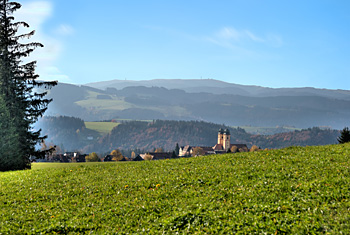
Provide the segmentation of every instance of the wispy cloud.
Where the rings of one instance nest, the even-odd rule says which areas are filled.
[[[60,26],[56,28],[55,33],[62,36],[72,35],[74,32],[74,30],[72,26],[65,24],[61,24]]]
[[[236,41],[236,42],[245,40],[249,40],[257,42],[263,42],[265,41],[261,38],[260,38],[253,33],[248,30],[246,30],[240,31],[234,28],[230,27],[223,27],[217,34],[216,32],[216,37],[219,39]]]
[[[22,20],[27,22],[30,23],[31,27],[33,28],[37,28],[41,26],[43,22],[49,18],[52,15],[53,11],[53,7],[51,2],[47,1],[31,1],[33,2],[28,2],[22,5],[22,6],[15,14],[16,20]]]
[[[54,9],[53,4],[49,1],[33,1],[24,3],[20,9],[14,15],[16,21],[25,21],[30,25],[30,29],[21,29],[19,33],[29,32],[31,30],[35,30],[36,32],[34,36],[27,41],[35,41],[43,44],[45,48],[37,48],[32,54],[29,59],[32,60],[37,60],[38,64],[37,68],[37,72],[42,80],[50,80],[69,81],[69,76],[62,74],[60,70],[54,65],[61,55],[64,47],[63,41],[58,37],[51,36],[49,32],[45,32],[43,25],[53,14]],[[74,33],[72,26],[61,24],[54,32],[57,35],[64,36]]]
[[[252,32],[252,31],[246,29],[242,30],[237,29],[232,27],[223,27],[211,36],[206,38],[207,41],[226,48],[248,52],[250,47],[253,45],[260,45],[272,47],[279,47],[283,45],[282,37],[274,34],[269,34],[262,36]]]

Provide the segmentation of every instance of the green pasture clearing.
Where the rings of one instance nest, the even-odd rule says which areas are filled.
[[[111,99],[98,99],[97,96],[99,95],[103,95],[103,94],[91,91],[88,91],[88,93],[85,100],[81,100],[76,102],[75,103],[89,110],[111,110],[113,111],[118,110],[122,110],[135,107],[135,105],[125,102],[123,98],[120,98],[111,96],[110,95]]]
[[[317,147],[292,147],[287,149],[247,153],[230,154],[181,159],[158,161],[103,163],[58,164],[34,163],[32,170],[0,173],[0,234],[114,234],[230,234],[234,233],[251,234],[350,234],[350,145],[334,145]]]
[[[95,130],[101,134],[105,134],[109,133],[112,129],[120,124],[121,123],[109,122],[85,122],[85,125],[87,129]]]
[[[112,111],[118,110],[122,110],[130,108],[135,108],[136,106],[132,104],[126,102],[122,99],[114,99],[108,100],[92,98],[90,99],[78,101],[75,103],[89,110],[114,110]]]
[[[120,111],[132,108],[146,109],[159,112],[163,114],[167,117],[172,116],[185,116],[190,114],[186,109],[180,106],[151,106],[139,105],[127,102],[121,97],[110,96],[111,99],[98,99],[97,96],[102,94],[92,91],[88,91],[86,99],[75,102],[78,105],[89,110],[98,111],[110,112],[112,113],[116,111]]]

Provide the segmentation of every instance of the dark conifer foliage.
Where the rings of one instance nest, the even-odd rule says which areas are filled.
[[[343,144],[349,142],[350,142],[350,131],[348,127],[345,127],[341,132],[341,136],[337,138],[337,139],[339,143],[339,144]]]
[[[0,0],[0,91],[1,103],[0,108],[1,112],[0,116],[1,120],[2,133],[0,144],[9,141],[5,146],[0,145],[0,171],[11,170],[29,169],[30,165],[29,156],[39,156],[42,152],[35,150],[35,145],[40,142],[45,138],[40,135],[40,131],[32,131],[32,125],[44,114],[51,99],[45,99],[46,91],[57,84],[57,82],[47,82],[37,81],[39,76],[35,73],[36,61],[24,63],[23,59],[27,57],[38,47],[43,47],[42,44],[35,42],[26,43],[23,39],[29,39],[34,33],[34,31],[24,34],[18,34],[19,27],[30,27],[26,22],[16,22],[12,14],[21,7],[21,4],[7,0]]]
[[[179,154],[179,149],[180,149],[178,144],[177,142],[175,149],[175,155],[178,156]]]

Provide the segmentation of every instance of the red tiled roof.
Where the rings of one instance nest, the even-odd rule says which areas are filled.
[[[239,149],[242,148],[245,148],[243,147],[247,148],[247,145],[245,144],[231,144],[230,147],[231,149],[234,145],[235,146]]]
[[[213,148],[213,150],[219,151],[217,150],[221,151],[219,150],[224,150],[223,145],[221,144],[216,144]]]

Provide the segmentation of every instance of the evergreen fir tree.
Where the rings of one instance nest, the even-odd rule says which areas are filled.
[[[36,61],[25,63],[22,60],[27,57],[38,47],[43,47],[43,45],[35,42],[25,43],[23,39],[29,39],[34,33],[34,31],[24,34],[18,35],[18,29],[21,27],[30,27],[26,22],[14,22],[13,13],[21,7],[21,4],[7,0],[0,0],[0,96],[3,104],[0,108],[2,125],[10,125],[2,130],[3,132],[1,143],[7,138],[10,138],[13,144],[6,146],[6,151],[0,150],[0,163],[7,168],[2,170],[9,170],[30,169],[30,156],[40,156],[41,152],[35,149],[36,144],[41,142],[45,137],[40,136],[40,131],[32,131],[32,125],[44,114],[51,99],[45,99],[46,90],[57,84],[57,82],[48,82],[36,81],[39,76],[35,73]]]
[[[175,152],[176,156],[179,156],[179,151],[180,149],[178,143],[177,143],[175,148]]]
[[[178,154],[177,156],[174,150],[172,153],[171,159],[172,158],[177,158],[178,156]]]
[[[337,139],[339,143],[340,144],[341,144],[345,143],[350,142],[350,131],[348,127],[346,127],[340,132],[341,134],[341,136],[337,138]]]
[[[8,169],[20,169],[21,165],[19,150],[18,141],[17,142],[18,135],[15,128],[13,120],[11,120],[8,110],[1,96],[0,98],[0,111],[1,109],[0,116],[0,171],[5,171]]]

